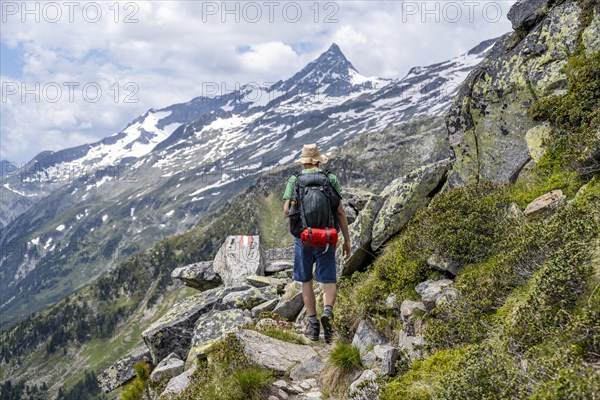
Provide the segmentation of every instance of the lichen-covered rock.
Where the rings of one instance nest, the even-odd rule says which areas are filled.
[[[563,68],[579,44],[577,32],[580,28],[580,9],[576,1],[569,0],[553,3],[538,23],[527,29],[503,36],[496,44],[487,58],[474,69],[463,83],[446,117],[449,139],[456,159],[448,179],[451,188],[482,180],[492,180],[504,182],[514,181],[531,158],[531,153],[526,141],[526,132],[540,124],[531,119],[527,111],[535,100],[560,93],[566,88],[567,81]],[[537,9],[544,1],[533,0],[516,3],[511,14],[515,17],[514,21],[526,21],[531,13],[525,9]],[[586,50],[600,50],[600,41],[584,35],[584,42],[589,46]],[[599,17],[595,14],[591,26],[595,26]],[[589,27],[583,32],[592,32],[595,28]],[[517,19],[518,14],[526,17]]]
[[[381,345],[385,344],[385,340],[382,336],[372,324],[367,320],[362,320],[359,325],[355,334],[352,341],[352,345],[358,348],[361,355],[366,353],[376,345]]]
[[[548,122],[544,122],[531,128],[526,132],[525,137],[526,142],[530,155],[534,162],[538,162],[546,150],[543,144],[546,139],[550,136],[551,132],[551,128]]]
[[[179,375],[184,372],[184,363],[175,353],[171,353],[170,355],[165,358],[156,366],[152,372],[151,377],[152,382],[160,382],[163,378],[167,376],[171,378],[175,376]]]
[[[142,334],[143,339],[151,354],[153,363],[156,365],[164,358],[174,352],[180,359],[186,359],[194,332],[198,318],[218,306],[226,295],[233,292],[246,290],[250,288],[249,286],[241,286],[239,287],[223,287],[210,290],[188,297],[176,304],[164,315],[147,328]]]
[[[101,390],[106,393],[110,392],[123,385],[135,377],[134,365],[139,361],[143,361],[150,362],[150,353],[145,349],[141,349],[130,356],[118,361],[105,370],[99,375],[97,377],[98,384]]]
[[[540,18],[544,16],[548,5],[552,0],[518,0],[509,10],[507,16],[511,22],[513,30],[521,29],[526,30],[532,27]]]
[[[436,305],[436,300],[444,293],[444,289],[453,285],[453,281],[449,279],[441,279],[439,280],[430,280],[423,282],[419,283],[415,288],[416,292],[421,296],[426,309],[428,311],[432,310]]]
[[[427,264],[431,267],[440,271],[447,272],[451,273],[453,275],[457,275],[460,264],[452,260],[445,259],[437,254],[432,254],[427,260]]]
[[[275,299],[277,296],[277,289],[271,286],[260,288],[252,287],[246,290],[233,292],[228,294],[223,298],[221,303],[218,307],[219,309],[224,310],[235,308],[240,309],[250,309],[267,301]]]
[[[365,370],[360,376],[360,377],[351,384],[349,390],[350,400],[379,400],[379,385],[376,381],[377,377],[376,373],[372,370]]]
[[[261,334],[255,331],[242,329],[236,332],[236,337],[242,346],[247,357],[255,364],[279,373],[284,373],[288,371],[296,365],[318,355],[312,347],[307,345],[300,345],[281,341]]]
[[[415,169],[405,176],[395,180],[382,191],[381,196],[385,201],[378,213],[373,226],[371,248],[376,251],[390,238],[401,230],[419,208],[427,205],[430,200],[430,194],[443,182],[449,167],[449,160],[444,160]]]
[[[241,309],[231,309],[226,311],[213,310],[203,315],[198,319],[194,333],[190,350],[187,356],[186,365],[190,365],[198,358],[204,358],[213,345],[223,338],[229,333],[234,331],[239,327],[252,321]]]
[[[349,233],[352,253],[351,257],[345,260],[342,254],[342,249],[343,237],[336,250],[336,259],[338,266],[338,276],[349,276],[365,264],[365,261],[371,258],[371,247],[373,228],[374,223],[378,213],[383,203],[382,199],[378,196],[373,195],[363,207],[356,220],[349,227]]]
[[[185,285],[201,291],[208,290],[219,286],[222,282],[220,277],[215,273],[212,260],[205,262],[200,262],[177,268],[171,272],[171,277],[182,280]]]
[[[536,216],[536,217],[541,216],[547,215],[553,212],[560,207],[566,205],[566,197],[560,189],[558,190],[554,190],[543,195],[535,199],[530,203],[527,206],[524,211],[525,216],[531,217]]]
[[[245,284],[246,277],[252,275],[264,275],[264,268],[261,257],[260,244],[259,236],[249,236],[240,235],[236,236],[228,236],[217,253],[213,262],[215,272],[220,276],[225,285],[229,286],[233,286]]]

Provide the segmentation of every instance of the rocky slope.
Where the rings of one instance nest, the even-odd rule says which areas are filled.
[[[473,67],[482,60],[493,41],[486,41],[464,55],[443,63],[413,69],[405,78],[394,80],[362,77],[335,45],[291,78],[266,87],[245,86],[236,91],[211,98],[202,97],[159,110],[150,110],[130,123],[126,129],[99,142],[53,153],[43,153],[15,173],[3,177],[2,212],[12,219],[0,232],[0,246],[6,250],[0,259],[0,296],[1,326],[6,327],[58,300],[105,273],[131,254],[146,248],[160,239],[193,228],[205,213],[215,210],[234,195],[246,189],[259,174],[284,166],[296,157],[303,143],[316,141],[324,151],[334,150],[363,132],[395,131],[393,126],[420,117],[441,116],[449,106],[459,84]],[[403,142],[408,163],[428,162],[446,151],[443,144],[430,151],[429,146],[444,136],[433,120],[428,129],[422,128],[393,133]],[[401,174],[414,165],[399,170]],[[386,168],[387,178],[394,179]]]

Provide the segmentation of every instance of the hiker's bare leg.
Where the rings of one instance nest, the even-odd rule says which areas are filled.
[[[313,282],[312,280],[308,282],[302,282],[302,293],[305,307],[306,307],[308,317],[309,316],[316,315],[316,305],[315,296],[313,288]]]
[[[337,291],[336,284],[334,283],[330,283],[328,284],[323,284],[324,296],[324,305],[329,305],[333,306],[335,302],[336,298]]]

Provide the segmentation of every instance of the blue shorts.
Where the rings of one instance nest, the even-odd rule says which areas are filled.
[[[327,247],[312,247],[302,245],[299,238],[296,238],[294,257],[294,263],[293,272],[295,281],[306,282],[313,280],[313,265],[316,261],[316,268],[315,279],[321,283],[336,283],[336,265],[335,256],[336,246],[331,246],[325,251]]]

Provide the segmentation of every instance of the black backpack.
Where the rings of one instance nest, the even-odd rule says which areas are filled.
[[[290,231],[295,237],[299,237],[302,231],[307,227],[314,228],[338,228],[337,215],[337,209],[339,205],[340,197],[329,179],[329,171],[303,174],[301,173],[296,174],[296,181],[293,198],[291,199],[289,212],[290,222]]]

